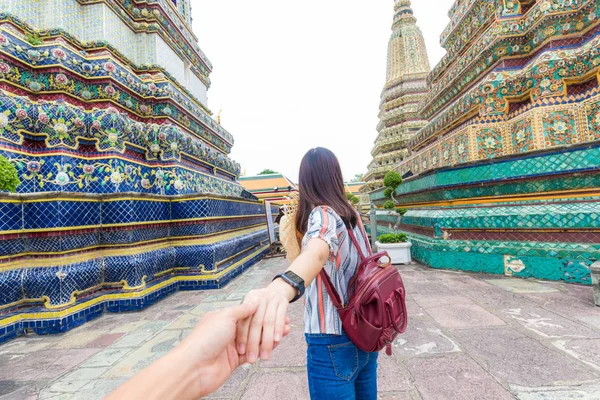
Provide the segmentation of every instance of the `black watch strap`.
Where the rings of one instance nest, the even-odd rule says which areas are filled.
[[[286,271],[285,273],[275,276],[273,280],[279,279],[280,278],[294,288],[297,292],[296,296],[289,303],[294,303],[304,295],[305,291],[305,284],[303,279],[292,271]]]

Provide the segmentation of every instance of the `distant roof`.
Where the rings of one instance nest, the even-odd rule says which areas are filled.
[[[252,192],[273,191],[276,186],[279,189],[284,189],[291,186],[293,190],[297,190],[297,185],[285,176],[282,174],[268,174],[264,175],[248,176],[238,178],[238,180],[246,190]]]
[[[360,190],[365,184],[364,182],[354,182],[350,183],[346,183],[345,185],[346,191],[355,194],[353,193],[358,193]]]

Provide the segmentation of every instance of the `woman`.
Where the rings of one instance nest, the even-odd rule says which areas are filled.
[[[342,174],[337,158],[330,150],[317,148],[309,151],[302,160],[299,179],[299,200],[296,222],[297,229],[303,235],[302,252],[285,273],[276,277],[267,288],[250,292],[244,302],[257,302],[260,306],[255,314],[238,325],[237,340],[239,353],[246,356],[248,362],[255,362],[258,358],[269,359],[273,346],[281,340],[288,304],[298,299],[306,288],[304,321],[306,341],[308,345],[307,364],[310,394],[313,400],[357,399],[364,400],[377,399],[377,353],[367,353],[357,348],[344,333],[338,313],[332,303],[319,275],[324,268],[344,302],[348,303],[348,286],[357,269],[360,260],[358,251],[349,236],[348,230],[352,230],[364,254],[368,254],[368,241],[359,217],[346,198]]]

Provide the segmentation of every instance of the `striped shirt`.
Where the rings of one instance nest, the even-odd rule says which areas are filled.
[[[330,208],[326,206],[322,206],[314,208],[309,217],[308,228],[302,242],[303,250],[310,239],[319,238],[328,244],[330,249],[330,255],[324,267],[325,271],[329,275],[334,286],[345,304],[348,302],[348,285],[355,273],[360,261],[360,257],[357,250],[348,234],[346,227],[342,219]],[[342,334],[342,325],[337,311],[331,301],[321,277],[317,277],[306,289],[305,296],[305,310],[304,315],[305,333],[314,334]],[[361,247],[364,254],[368,254],[366,234],[359,217],[359,222],[353,231]]]

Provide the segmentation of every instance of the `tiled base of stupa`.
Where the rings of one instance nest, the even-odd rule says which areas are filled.
[[[432,267],[501,274],[519,277],[530,277],[586,284],[591,284],[590,266],[600,258],[600,200],[597,189],[600,185],[600,147],[596,144],[509,159],[483,162],[459,168],[441,169],[431,174],[405,182],[398,190],[400,202],[409,208],[397,229],[408,234],[412,245],[413,258]],[[377,216],[379,233],[391,232],[398,221],[397,214]],[[440,204],[436,206],[418,206],[428,202]],[[383,196],[377,192],[378,202],[382,202]]]
[[[0,200],[3,234],[0,243],[0,343],[29,331],[39,334],[63,332],[108,312],[134,311],[142,309],[179,290],[202,290],[222,287],[257,261],[269,250],[264,207],[261,203],[237,199],[195,195],[166,197],[134,194],[88,195],[61,193],[47,193],[42,195],[3,196]]]

